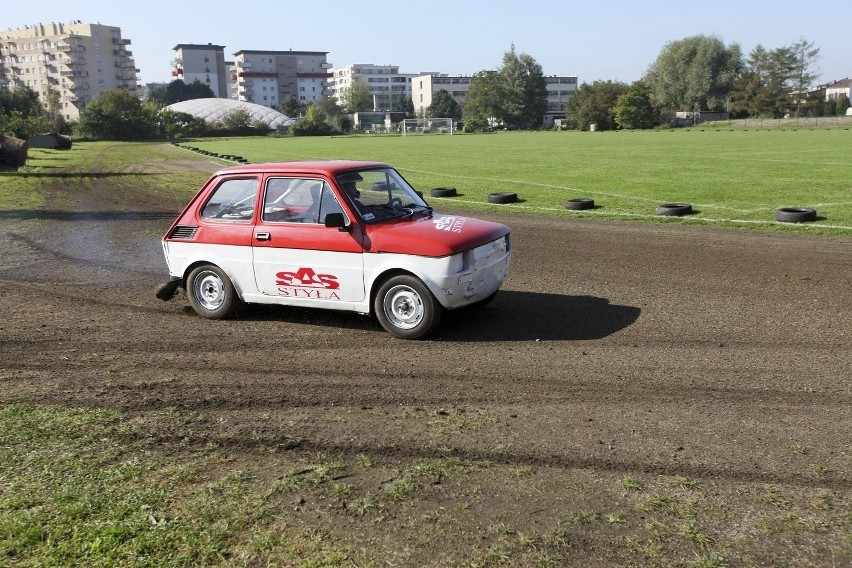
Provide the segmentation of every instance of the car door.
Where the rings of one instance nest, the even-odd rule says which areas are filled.
[[[264,182],[263,202],[252,239],[255,277],[258,288],[262,294],[310,303],[339,302],[361,302],[365,297],[363,270],[363,235],[356,225],[348,232],[324,226],[325,215],[332,212],[343,212],[329,184],[321,179],[305,177],[269,176]]]

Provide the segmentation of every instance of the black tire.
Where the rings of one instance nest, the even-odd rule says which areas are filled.
[[[488,202],[491,203],[500,204],[513,203],[517,201],[518,197],[517,193],[511,192],[500,192],[489,194],[488,198]]]
[[[585,198],[568,199],[565,204],[565,208],[569,210],[583,210],[590,209],[594,207],[594,199]]]
[[[214,265],[202,265],[192,271],[187,279],[186,290],[193,310],[201,316],[208,319],[224,319],[234,315],[239,305],[239,300],[231,281],[222,269]]]
[[[439,187],[431,190],[431,197],[453,197],[457,196],[457,191],[455,187]]]
[[[780,222],[786,222],[791,223],[816,221],[816,213],[815,209],[795,207],[784,207],[776,210],[775,215],[775,219]]]
[[[680,203],[670,203],[668,204],[663,204],[658,207],[656,211],[658,215],[667,216],[681,216],[692,213],[692,208],[690,204]]]
[[[407,275],[400,275],[390,278],[381,285],[374,299],[374,313],[384,329],[396,337],[404,339],[421,339],[432,333],[440,321],[443,309],[429,290],[418,278]]]

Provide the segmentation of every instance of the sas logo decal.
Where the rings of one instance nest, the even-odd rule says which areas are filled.
[[[303,267],[295,272],[282,271],[275,274],[279,295],[288,297],[330,300],[341,300],[336,291],[340,286],[336,276],[329,274],[317,274],[311,267]]]
[[[460,233],[467,218],[461,217],[449,216],[445,216],[437,219],[433,219],[433,223],[435,224],[435,229]]]

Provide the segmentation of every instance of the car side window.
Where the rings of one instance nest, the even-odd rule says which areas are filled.
[[[329,186],[323,180],[303,178],[268,178],[266,185],[262,218],[264,222],[308,223],[315,224],[323,221],[326,214],[335,210],[335,204],[338,211],[342,211],[334,198]]]
[[[219,185],[208,200],[200,213],[203,218],[235,221],[250,221],[253,217],[258,189],[258,180],[254,178],[246,179],[227,179]]]
[[[337,200],[330,186],[326,183],[323,184],[319,215],[319,222],[324,225],[325,221],[325,217],[331,213],[344,213],[343,209]]]

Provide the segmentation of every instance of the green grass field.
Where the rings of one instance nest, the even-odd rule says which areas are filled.
[[[624,218],[672,222],[655,215],[657,205],[668,202],[690,202],[697,213],[674,221],[735,225],[825,233],[852,232],[852,134],[847,130],[703,130],[688,129],[636,132],[579,133],[575,132],[521,132],[444,136],[363,136],[320,138],[244,138],[200,140],[192,145],[215,152],[241,154],[252,162],[342,158],[387,161],[399,169],[414,186],[427,194],[432,187],[455,186],[461,196],[429,201],[480,209],[497,207],[486,203],[489,192],[517,192],[521,202],[500,207],[525,212],[608,218]],[[818,222],[793,226],[774,222],[775,209],[788,206],[816,208]],[[583,212],[566,212],[564,202],[573,198],[594,198],[596,209]]]

